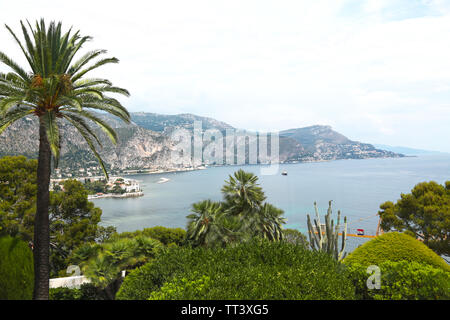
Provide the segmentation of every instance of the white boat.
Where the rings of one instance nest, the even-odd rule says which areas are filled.
[[[170,179],[166,178],[160,178],[160,179],[157,183],[159,184],[168,182]]]
[[[287,171],[284,171],[280,174],[284,175],[287,175]]]

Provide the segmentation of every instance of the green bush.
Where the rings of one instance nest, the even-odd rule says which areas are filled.
[[[191,299],[216,299],[220,300],[237,299],[353,299],[355,289],[345,268],[339,263],[326,254],[313,252],[291,243],[256,240],[251,242],[237,245],[232,247],[209,249],[205,248],[175,247],[168,249],[149,263],[131,272],[125,279],[116,297],[118,299],[146,299],[150,298]],[[194,285],[203,285],[207,290],[190,290]]]
[[[348,265],[356,263],[366,267],[370,265],[379,265],[383,262],[388,261],[404,261],[424,263],[439,268],[450,271],[450,266],[438,255],[421,242],[406,234],[395,232],[389,232],[367,242],[353,251],[350,255],[343,260],[343,263]]]
[[[369,290],[367,286],[367,280],[370,275],[366,272],[367,268],[359,264],[351,264],[348,268],[356,288],[358,299],[365,299],[388,300],[446,300],[450,299],[450,272],[445,271],[440,268],[436,268],[429,265],[416,262],[403,261],[397,262],[386,261],[377,265],[380,269],[381,288]]]
[[[176,278],[170,282],[166,283],[157,291],[153,291],[150,296],[149,300],[191,300],[196,298],[196,297],[205,295],[207,291],[211,289],[211,280],[208,276],[203,276],[199,277],[196,273],[189,278],[193,278],[195,280],[190,280],[187,278]]]
[[[0,300],[27,300],[32,299],[34,280],[34,276],[33,255],[32,251],[25,242],[17,238],[13,238],[9,236],[0,237]]]
[[[65,288],[67,287],[51,288],[49,291],[49,296],[50,300],[105,300],[104,294],[102,294],[102,291],[97,288],[92,284],[86,283],[81,285],[79,289],[77,288]]]
[[[184,243],[186,236],[186,231],[181,228],[168,228],[160,226],[150,228],[146,228],[142,230],[138,230],[133,232],[123,232],[118,235],[119,238],[133,238],[137,236],[143,236],[152,238],[160,241],[163,245],[175,244],[180,246]]]

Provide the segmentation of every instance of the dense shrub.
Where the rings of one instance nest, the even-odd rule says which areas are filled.
[[[201,248],[175,247],[168,249],[151,262],[131,272],[125,279],[117,295],[116,299],[145,299],[152,298],[195,299],[353,299],[355,289],[344,267],[326,254],[313,252],[296,245],[284,242],[273,242],[256,240],[231,247],[213,249]],[[192,290],[193,285],[207,286],[207,290]]]
[[[68,287],[51,288],[49,291],[49,296],[50,300],[105,300],[105,296],[102,291],[97,288],[92,284],[88,283],[80,285],[80,288],[66,288]]]
[[[406,234],[395,232],[389,232],[367,242],[353,251],[348,257],[343,260],[344,264],[352,264],[356,263],[366,267],[370,265],[379,265],[383,262],[388,261],[406,261],[423,263],[449,271],[450,271],[450,267],[443,259],[421,242]]]
[[[34,281],[34,275],[33,256],[32,251],[25,242],[17,238],[13,238],[9,236],[0,237],[0,300],[27,300],[32,298]]]
[[[140,235],[133,238],[114,238],[101,244],[87,244],[74,251],[69,260],[73,264],[80,266],[84,275],[88,277],[95,286],[105,291],[109,299],[114,299],[116,293],[121,283],[122,279],[121,272],[124,270],[131,270],[146,263],[155,257],[164,247],[159,240]]]
[[[283,240],[287,242],[302,246],[306,248],[310,247],[309,246],[309,243],[306,236],[299,231],[295,229],[283,229]]]
[[[204,276],[198,276],[198,274],[194,274],[189,277],[195,280],[190,280],[187,278],[175,278],[170,282],[166,283],[158,290],[151,293],[149,300],[179,300],[184,299],[186,300],[191,299],[191,300],[205,295],[208,290],[211,290],[212,283],[210,277]]]
[[[168,228],[160,226],[150,228],[146,228],[142,230],[138,230],[133,232],[123,232],[117,236],[123,238],[133,238],[137,236],[143,236],[152,238],[160,241],[162,244],[167,245],[172,244],[181,245],[184,243],[186,236],[186,231],[181,228]]]
[[[439,299],[446,300],[450,299],[450,272],[445,271],[440,268],[436,268],[429,265],[416,262],[403,261],[397,262],[386,261],[377,265],[380,269],[381,288],[369,290],[367,284],[367,280],[370,275],[366,272],[367,268],[359,264],[353,264],[348,267],[355,285],[359,299],[408,300],[435,300]]]

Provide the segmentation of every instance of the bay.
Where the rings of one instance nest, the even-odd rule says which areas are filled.
[[[119,232],[136,230],[154,226],[177,227],[185,228],[192,203],[206,199],[221,200],[222,196],[220,190],[229,175],[241,168],[258,175],[260,184],[267,197],[266,201],[284,210],[287,221],[285,228],[294,228],[306,234],[307,229],[306,220],[306,213],[314,214],[313,204],[316,200],[322,217],[326,212],[329,200],[333,200],[334,218],[339,210],[348,220],[348,233],[356,233],[356,229],[364,229],[366,234],[375,234],[378,221],[377,213],[381,203],[389,200],[394,202],[399,199],[401,193],[408,193],[417,183],[433,180],[441,184],[450,179],[450,154],[434,154],[415,157],[332,161],[326,162],[287,164],[280,164],[276,175],[261,175],[261,167],[256,165],[211,167],[204,170],[153,174],[132,175],[128,177],[139,180],[144,193],[143,197],[121,199],[107,198],[94,200],[95,205],[102,209],[102,225],[114,225]],[[368,240],[364,238],[349,238],[348,250]],[[164,183],[157,183],[162,178],[170,179]],[[281,171],[287,171],[287,176],[281,175]]]

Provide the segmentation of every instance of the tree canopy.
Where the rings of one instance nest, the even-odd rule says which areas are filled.
[[[50,222],[51,265],[53,273],[66,268],[66,258],[73,249],[87,242],[93,242],[99,234],[99,225],[102,212],[100,208],[95,207],[93,203],[87,200],[87,192],[84,188],[82,183],[76,180],[66,180],[62,186],[63,190],[50,193],[50,205],[49,210]],[[22,156],[11,157],[0,158],[0,233],[19,237],[30,242],[33,238],[36,207],[36,194],[37,190],[36,179],[37,160],[29,160]]]
[[[424,243],[437,253],[440,254],[450,255],[450,181],[447,181],[444,186],[432,181],[417,184],[409,194],[401,194],[401,198],[395,203],[388,201],[382,204],[380,208],[379,214],[382,220],[381,227],[386,231],[390,230],[405,231],[412,234],[417,238],[421,239]]]

